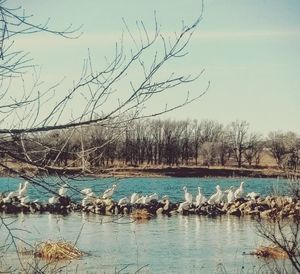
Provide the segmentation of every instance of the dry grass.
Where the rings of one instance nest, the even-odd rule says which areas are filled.
[[[138,209],[134,210],[131,214],[131,217],[136,221],[145,221],[151,219],[151,214],[145,209]]]
[[[255,251],[250,253],[251,255],[255,255],[259,257],[274,259],[284,259],[288,258],[288,256],[286,252],[280,248],[276,246],[262,246],[258,248]]]
[[[82,252],[71,243],[64,241],[60,240],[62,241],[45,241],[38,244],[37,245],[34,254],[35,257],[37,257],[50,261],[69,260],[76,259],[82,256],[83,256],[83,252]]]

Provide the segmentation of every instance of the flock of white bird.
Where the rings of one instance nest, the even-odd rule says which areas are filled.
[[[236,189],[232,186],[228,189],[223,192],[218,184],[216,187],[216,192],[207,199],[201,191],[201,187],[198,187],[198,192],[194,202],[193,198],[193,194],[189,193],[186,186],[183,187],[184,195],[184,201],[181,203],[179,205],[178,211],[188,210],[193,204],[198,207],[206,203],[211,204],[219,204],[223,202],[232,203],[237,199],[244,197],[244,187],[243,189],[244,182],[241,182],[238,188]],[[152,201],[158,201],[159,197],[157,193],[154,193],[150,195],[145,195],[141,196],[137,193],[133,193],[130,198],[126,197],[121,198],[118,202],[119,206],[139,204],[148,204]],[[104,191],[103,195],[97,198],[97,195],[89,188],[81,190],[81,193],[85,195],[82,201],[82,205],[85,206],[92,203],[97,202],[97,199],[104,199],[111,198],[116,188],[116,185],[113,186],[105,191]],[[252,192],[245,195],[251,199],[255,199],[259,197],[259,193]],[[168,196],[163,196],[160,201],[168,205],[170,201],[169,200]]]
[[[182,212],[184,210],[188,210],[190,206],[194,205],[198,207],[206,203],[211,205],[215,204],[219,204],[223,202],[232,203],[236,199],[244,197],[244,187],[243,189],[244,182],[241,182],[238,188],[236,189],[232,186],[228,189],[223,192],[218,184],[216,187],[216,192],[207,199],[201,191],[201,187],[198,187],[198,192],[194,202],[193,198],[193,194],[189,193],[186,186],[183,187],[184,195],[184,201],[179,204],[178,212]],[[96,195],[91,188],[86,188],[80,191],[80,192],[84,197],[81,202],[81,206],[86,206],[94,203],[104,199],[111,199],[117,187],[116,185],[112,185],[112,187],[104,191],[102,195]],[[118,202],[118,205],[121,206],[131,204],[148,204],[152,201],[158,201],[159,197],[157,193],[154,193],[150,195],[145,195],[141,196],[137,193],[133,193],[130,198],[126,197],[121,198]],[[26,180],[24,183],[20,183],[17,191],[10,192],[3,200],[4,202],[8,203],[12,201],[13,197],[17,197],[21,202],[21,204],[25,204],[29,202],[29,199],[27,195],[28,183]],[[67,193],[68,189],[68,185],[64,185],[59,188],[58,192],[59,196],[54,196],[48,199],[49,204],[54,204],[58,202],[60,197],[65,197]],[[245,195],[249,198],[254,200],[259,197],[259,193],[252,192]],[[169,204],[169,200],[168,196],[163,196],[161,200],[164,204]]]
[[[7,196],[3,198],[3,202],[5,203],[9,203],[12,202],[13,198],[18,198],[21,202],[22,206],[23,205],[29,202],[29,196],[28,198],[27,193],[28,185],[29,185],[28,181],[25,181],[24,184],[22,183],[19,184],[19,186],[18,190],[10,192],[9,192]]]
[[[218,184],[216,187],[216,192],[207,199],[201,191],[201,187],[198,187],[198,193],[196,197],[195,202],[193,202],[193,198],[192,194],[187,191],[187,187],[185,185],[183,188],[185,201],[181,203],[180,204],[178,210],[180,212],[184,210],[188,210],[190,206],[194,204],[197,207],[201,206],[202,204],[207,203],[211,205],[214,204],[219,204],[223,202],[232,203],[237,199],[240,198],[244,197],[244,187],[243,189],[244,182],[241,182],[239,187],[236,189],[232,186],[228,189],[224,191],[223,192]],[[252,192],[247,195],[247,197],[253,199],[257,198],[260,194]]]
[[[113,185],[112,187],[104,191],[102,195],[98,196],[91,190],[93,189],[87,188],[80,191],[80,192],[86,196],[81,201],[82,206],[85,206],[104,199],[108,199],[112,198],[117,186]],[[130,198],[126,197],[121,198],[118,202],[118,206],[122,206],[130,204],[146,204],[150,203],[150,201],[154,200],[158,200],[158,194],[155,193],[151,195],[140,196],[138,193],[133,193]]]

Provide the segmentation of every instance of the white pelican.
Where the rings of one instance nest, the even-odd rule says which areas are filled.
[[[163,196],[161,200],[158,202],[163,205],[157,209],[156,212],[157,215],[163,214],[163,213],[168,211],[169,210],[170,202],[169,198],[166,194],[165,196]]]
[[[144,199],[144,196],[139,197],[137,200],[136,198],[135,204],[142,204]]]
[[[17,194],[14,192],[10,192],[7,196],[3,198],[3,202],[5,203],[9,203],[13,200],[11,199]]]
[[[249,197],[251,200],[255,200],[260,197],[260,194],[255,192],[251,192],[247,194],[246,197]]]
[[[20,204],[24,206],[26,206],[27,203],[28,205],[29,201],[29,197],[27,196],[23,197],[20,199]]]
[[[148,204],[150,201],[150,199],[148,195],[144,196],[142,196],[136,200],[135,204]]]
[[[184,211],[182,210],[188,210],[190,206],[191,203],[188,201],[187,201],[180,203],[180,204],[177,211],[181,213],[182,212]]]
[[[149,196],[150,201],[155,200],[157,201],[158,199],[159,198],[157,193],[155,193]]]
[[[48,202],[50,204],[54,204],[58,202],[58,197],[54,196],[50,198],[49,197]]]
[[[90,192],[89,192],[85,195],[88,197],[97,198],[97,195],[92,191]]]
[[[67,190],[68,185],[64,184],[65,185],[61,186],[58,192],[59,195],[61,196],[65,196],[67,192],[68,188]]]
[[[117,186],[115,185],[112,186],[112,187],[104,191],[103,195],[102,196],[103,199],[111,198]]]
[[[224,192],[225,193],[227,193],[227,202],[229,203],[233,203],[235,199],[234,194],[234,188],[232,185],[229,189]]]
[[[123,197],[125,198],[121,198],[118,203],[119,207],[120,206],[126,205],[130,203],[130,199],[129,201],[128,197]]]
[[[163,208],[163,210],[167,211],[169,208],[170,202],[169,197],[165,195],[165,196],[162,197],[162,203],[164,203],[165,204]]]
[[[216,188],[217,192],[210,197],[208,201],[209,204],[217,204],[221,202],[224,195],[219,185],[217,185]]]
[[[147,204],[151,201],[150,196],[147,195],[142,197],[143,199],[142,200],[142,204]]]
[[[86,188],[84,189],[83,189],[79,192],[82,194],[88,195],[88,194],[92,192],[92,189],[90,188]]]
[[[90,204],[94,203],[95,199],[94,197],[88,195],[86,196],[82,199],[81,205],[83,206],[86,206]]]
[[[198,187],[198,195],[196,197],[196,207],[197,207],[206,202],[207,200],[205,196],[201,193],[201,187]]]
[[[190,203],[191,205],[192,201],[192,194],[188,193],[187,191],[187,187],[185,186],[184,185],[183,190],[185,193],[184,198],[185,196],[185,201]]]
[[[137,193],[133,193],[131,196],[130,202],[131,204],[135,204],[136,202],[139,198],[139,194]]]
[[[26,196],[27,193],[28,183],[29,185],[28,181],[25,181],[24,186],[21,182],[19,185],[18,196],[18,198],[22,198],[22,197]]]
[[[239,187],[234,193],[235,200],[236,199],[243,197],[244,191],[243,186],[244,182],[241,182]]]

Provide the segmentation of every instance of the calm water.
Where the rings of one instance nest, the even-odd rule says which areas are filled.
[[[182,186],[187,186],[189,192],[196,196],[198,191],[197,187],[200,186],[207,197],[211,195],[215,192],[215,187],[218,183],[224,191],[231,186],[239,186],[242,179],[245,183],[244,188],[246,192],[250,192],[255,191],[265,196],[276,191],[282,192],[286,182],[285,180],[269,179],[245,178],[241,179],[237,178],[133,178],[121,179],[117,181],[113,179],[91,179],[88,178],[79,180],[67,182],[73,187],[79,190],[85,188],[90,187],[94,190],[96,194],[100,194],[114,183],[118,186],[113,198],[117,200],[122,197],[126,196],[130,196],[134,191],[143,194],[150,194],[156,192],[161,196],[164,195],[168,195],[172,201],[181,201],[183,198]],[[0,178],[0,192],[16,190],[19,183],[23,180],[8,178]],[[28,193],[31,199],[39,199],[46,202],[51,195],[40,188],[34,186],[30,186]],[[65,183],[53,177],[45,179],[49,187],[56,191],[57,191],[57,183],[62,184]],[[68,194],[75,200],[79,200],[81,196],[77,191]]]
[[[21,215],[14,217],[18,220],[13,227],[20,227],[31,232],[17,231],[17,235],[21,238],[32,244],[45,239],[64,239],[74,242],[79,234],[80,228],[84,224],[77,246],[83,251],[89,254],[80,260],[73,261],[67,268],[72,273],[76,268],[79,272],[100,273],[114,273],[126,267],[123,273],[133,273],[141,267],[145,266],[140,273],[215,273],[219,264],[224,265],[228,273],[239,273],[244,266],[248,273],[252,273],[253,269],[257,269],[262,262],[254,257],[241,254],[248,253],[263,242],[254,232],[255,223],[249,219],[242,219],[227,216],[215,219],[195,216],[159,217],[145,223],[128,223],[128,218],[117,219],[111,217],[79,215],[73,214],[65,217],[47,214],[39,215]],[[6,255],[12,265],[17,264],[17,260],[13,252]]]
[[[169,217],[161,216],[142,224],[134,223],[126,216],[120,219],[116,217],[75,214],[61,216],[46,214],[6,216],[11,220],[17,221],[11,226],[25,230],[14,231],[19,237],[32,244],[42,240],[50,239],[54,240],[63,239],[74,242],[77,238],[82,226],[82,232],[78,240],[77,245],[80,249],[88,254],[81,259],[71,262],[64,271],[83,273],[134,273],[140,269],[139,273],[225,273],[221,271],[223,265],[228,273],[254,273],[264,262],[252,256],[243,255],[243,252],[248,253],[264,242],[255,234],[255,222],[249,218],[239,218],[232,216],[224,216],[216,218],[211,218],[195,216],[175,216]],[[191,193],[196,195],[197,187],[201,186],[208,197],[213,193],[216,184],[220,184],[221,188],[225,189],[232,185],[239,185],[241,179],[159,178],[161,179],[135,178],[133,179],[125,179],[117,181],[118,189],[113,198],[117,199],[135,192],[146,194],[156,192],[160,195],[169,195],[172,201],[179,201],[183,199],[182,186],[186,185]],[[266,179],[244,179],[246,192],[255,191],[267,196],[274,188],[282,189],[285,181]],[[95,191],[100,193],[113,183],[111,179],[102,180],[98,179],[71,183],[78,188],[92,187]],[[2,178],[0,182],[0,191],[8,191],[17,188],[19,180]],[[50,195],[45,195],[31,187],[28,195],[33,199],[47,200]],[[17,265],[17,259],[13,250],[9,250],[4,260],[12,265]],[[0,243],[4,240],[5,235],[3,227],[0,234]],[[48,178],[50,185],[55,178]],[[78,198],[75,194],[74,199]]]

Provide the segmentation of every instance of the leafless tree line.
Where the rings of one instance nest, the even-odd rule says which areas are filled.
[[[45,87],[42,82],[38,69],[32,66],[30,54],[16,48],[16,37],[42,32],[69,39],[79,38],[79,29],[68,26],[60,30],[52,29],[50,20],[40,23],[33,23],[33,16],[6,0],[0,0],[0,30],[1,34],[0,49],[0,141],[1,167],[10,173],[16,171],[9,163],[16,163],[20,166],[28,164],[42,170],[58,167],[72,167],[81,171],[89,171],[90,167],[102,166],[119,157],[115,148],[123,136],[129,136],[133,122],[142,118],[153,117],[187,105],[203,96],[209,87],[199,92],[190,94],[183,89],[173,91],[176,87],[186,85],[198,79],[204,71],[200,70],[198,75],[183,74],[172,71],[173,63],[181,60],[188,54],[187,47],[195,30],[202,18],[203,4],[199,11],[199,17],[189,25],[182,23],[180,30],[172,35],[162,33],[155,14],[152,26],[146,26],[143,21],[136,21],[134,29],[124,20],[124,34],[115,45],[112,58],[105,57],[103,67],[95,68],[91,52],[84,61],[80,77],[67,89],[61,90],[61,82]],[[155,97],[168,92],[180,92],[182,90],[185,97],[179,104],[174,104],[170,101],[166,106],[153,110],[147,110],[148,103]],[[130,40],[131,48],[126,48],[125,37]],[[28,83],[28,75],[33,71],[32,82]],[[128,153],[129,142],[127,148],[122,150],[123,155]],[[16,92],[16,87],[21,88]]]
[[[35,134],[30,134],[26,136],[14,135],[0,144],[3,162],[10,158],[33,164],[41,168],[52,169],[56,167],[65,168],[73,168],[87,172],[110,166],[125,165],[135,166],[144,165],[167,165],[174,166],[178,165],[233,166],[260,166],[262,155],[268,153],[280,168],[297,171],[299,167],[300,155],[300,137],[294,132],[270,132],[267,138],[263,138],[261,134],[250,132],[249,125],[246,121],[236,121],[225,126],[215,121],[205,120],[201,121],[193,120],[178,121],[174,120],[142,119],[144,120],[132,121],[124,126],[106,125],[92,125],[75,129],[54,130],[50,132]]]

